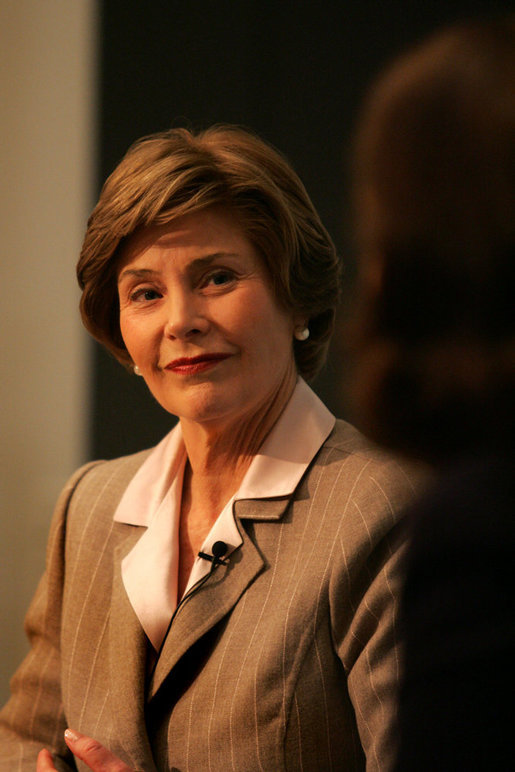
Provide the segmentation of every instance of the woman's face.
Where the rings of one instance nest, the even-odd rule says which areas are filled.
[[[134,234],[123,248],[118,269],[121,332],[128,351],[157,401],[168,411],[184,419],[198,422],[233,421],[256,412],[274,399],[281,389],[294,383],[296,376],[293,354],[294,317],[278,305],[260,256],[246,237],[234,216],[219,207],[184,216],[168,225],[148,227]]]

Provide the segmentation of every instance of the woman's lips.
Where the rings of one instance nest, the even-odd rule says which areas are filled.
[[[166,365],[164,369],[168,370],[181,375],[189,375],[199,373],[208,369],[214,366],[220,362],[228,358],[231,354],[219,353],[208,354],[187,358],[180,358],[173,360]]]

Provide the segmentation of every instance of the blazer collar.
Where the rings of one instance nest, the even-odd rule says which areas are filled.
[[[264,568],[265,563],[258,549],[247,535],[243,534],[242,545],[233,554],[227,563],[216,568],[202,586],[202,590],[196,594],[194,590],[183,601],[178,609],[164,641],[148,691],[148,700],[153,699],[174,667],[188,650],[232,610],[247,588]]]

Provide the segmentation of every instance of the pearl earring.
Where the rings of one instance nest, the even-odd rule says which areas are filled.
[[[133,370],[134,374],[141,376],[142,374],[139,367],[136,365],[134,365]]]
[[[299,328],[294,331],[294,336],[297,340],[302,341],[304,341],[308,339],[310,334],[310,331],[308,327],[303,327],[305,328]]]

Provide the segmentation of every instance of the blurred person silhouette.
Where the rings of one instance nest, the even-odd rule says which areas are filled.
[[[515,625],[513,592],[514,500],[513,393],[515,364],[513,296],[515,205],[515,19],[473,20],[442,30],[394,62],[373,84],[359,116],[353,157],[355,221],[360,275],[354,343],[355,365],[351,391],[356,424],[380,444],[428,463],[435,474],[419,499],[409,509],[411,532],[406,558],[401,617],[405,666],[400,689],[398,770],[501,770],[513,765],[511,698],[515,652]]]

